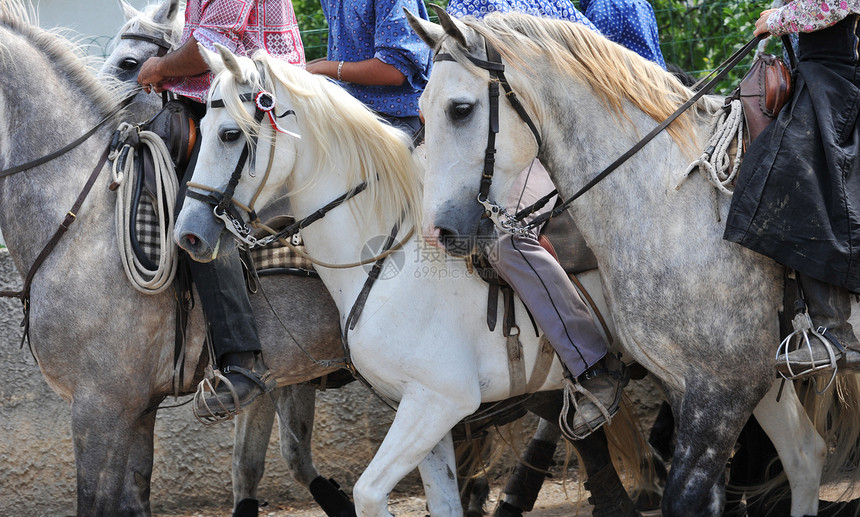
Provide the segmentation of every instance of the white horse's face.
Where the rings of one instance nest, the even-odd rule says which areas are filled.
[[[483,171],[490,121],[490,110],[488,86],[489,74],[483,70],[475,72],[459,63],[450,61],[437,61],[420,102],[426,125],[427,166],[424,191],[424,235],[431,241],[437,241],[450,252],[469,252],[469,244],[476,235],[486,233],[488,226],[478,225],[484,208],[476,201]],[[504,91],[500,86],[499,111],[499,130],[495,140],[495,164],[489,200],[504,206],[508,204],[508,193],[518,174],[529,166],[537,151],[535,140],[529,128],[505,99]],[[482,38],[464,26],[460,26],[471,55],[480,59],[486,59]],[[442,27],[424,21],[422,38],[431,31],[436,38],[441,37]],[[439,53],[446,52],[445,46],[458,44],[452,38],[448,38]]]
[[[259,138],[249,144],[241,124],[226,108],[211,106],[212,102],[222,101],[227,94],[216,84],[210,92],[210,105],[201,123],[201,147],[188,189],[204,195],[224,193],[237,166],[241,172],[232,197],[235,210],[247,224],[249,216],[244,207],[255,210],[265,206],[272,198],[281,193],[281,187],[287,180],[296,158],[298,138],[277,134],[268,115],[263,116],[259,125]],[[195,260],[205,262],[232,251],[237,242],[225,230],[223,221],[214,216],[212,204],[188,196],[177,219],[174,237],[178,245],[190,253]],[[236,69],[229,68],[221,73],[238,73],[237,82],[241,81],[239,94],[258,95],[260,88],[250,86],[259,82],[257,70],[250,59],[231,56]],[[274,112],[279,114],[288,111],[289,94],[279,89],[274,94],[277,101]],[[279,119],[277,126],[296,133],[295,116]],[[256,107],[254,101],[245,101],[241,107],[253,123]],[[245,146],[250,145],[250,152],[243,158]],[[207,60],[215,59],[211,54]]]

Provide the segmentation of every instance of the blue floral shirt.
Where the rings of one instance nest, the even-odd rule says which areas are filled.
[[[409,117],[418,115],[418,99],[427,83],[431,67],[430,50],[410,27],[403,11],[404,8],[427,20],[427,12],[422,0],[320,0],[329,27],[328,60],[354,62],[375,58],[398,69],[406,78],[402,86],[372,86],[343,83],[343,87],[359,100],[377,112],[394,117]]]
[[[480,19],[492,12],[500,12],[517,11],[532,15],[565,20],[582,23],[594,30],[598,30],[593,23],[568,0],[450,0],[446,9],[448,13],[457,18],[469,15]]]
[[[660,49],[657,25],[654,12],[650,3],[644,0],[580,0],[580,8],[584,10],[585,14],[600,30],[609,39],[637,53],[643,57],[657,63],[665,69],[665,62]]]

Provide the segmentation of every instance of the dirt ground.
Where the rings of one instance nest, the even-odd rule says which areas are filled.
[[[576,480],[576,471],[569,471],[567,481],[556,478],[549,479],[545,482],[533,511],[526,514],[530,517],[558,517],[591,516],[591,507],[586,501],[587,494],[580,491],[580,485]],[[389,509],[396,517],[426,517],[427,513],[423,493],[393,493]],[[272,504],[260,509],[260,517],[324,517],[323,513],[315,503],[309,501],[293,504]],[[155,513],[153,517],[230,517],[232,508],[209,508],[177,513]],[[850,497],[844,495],[852,477],[849,473],[842,482],[828,485],[822,488],[821,495],[823,500],[845,500]],[[498,483],[491,491],[490,499],[485,508],[490,514],[497,502],[502,483]],[[660,517],[660,511],[643,512],[643,517]],[[851,493],[855,497],[860,496],[860,489],[854,489]]]

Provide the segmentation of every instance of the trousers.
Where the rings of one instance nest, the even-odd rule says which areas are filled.
[[[578,376],[602,358],[607,352],[607,344],[584,303],[563,268],[552,255],[538,244],[539,229],[534,229],[528,235],[516,236],[505,233],[500,236],[497,243],[488,255],[489,262],[501,277],[512,286],[529,310],[562,361],[573,376]],[[509,211],[513,206],[520,210],[532,204],[553,189],[548,173],[536,159],[530,168],[522,172],[511,192],[513,197],[506,205]],[[553,208],[551,201],[542,209],[526,218],[526,222]]]
[[[261,352],[261,347],[258,332],[248,294],[241,262],[238,251],[228,255],[222,256],[208,263],[202,263],[192,260],[186,256],[190,270],[211,334],[216,363],[221,365],[221,359],[225,354],[245,352]],[[201,139],[197,138],[191,157],[180,182],[176,208],[177,215],[184,204],[188,181],[190,181],[198,158]],[[196,112],[206,107],[194,106]]]

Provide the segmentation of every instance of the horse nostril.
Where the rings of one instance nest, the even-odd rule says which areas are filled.
[[[187,235],[186,238],[187,242],[192,246],[196,245],[197,241],[197,239],[192,235]]]
[[[471,252],[474,242],[469,237],[465,237],[459,234],[458,232],[440,227],[438,230],[438,240],[442,247],[448,253],[455,256],[466,256]]]

